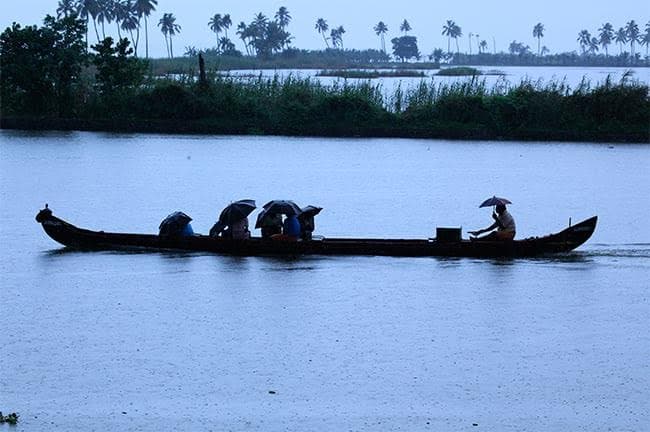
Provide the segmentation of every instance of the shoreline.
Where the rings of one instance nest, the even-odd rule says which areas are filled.
[[[13,130],[46,131],[75,131],[129,133],[182,134],[193,135],[291,136],[300,137],[349,138],[392,138],[437,139],[480,141],[486,140],[507,141],[622,143],[650,144],[650,126],[646,132],[639,131],[613,132],[592,132],[561,130],[516,130],[507,132],[490,130],[480,126],[461,128],[451,124],[431,125],[416,127],[410,125],[388,124],[383,126],[342,123],[325,125],[309,124],[299,128],[276,125],[250,124],[246,122],[234,123],[230,119],[198,120],[152,120],[130,119],[95,119],[12,117],[1,117],[0,122],[0,129]]]

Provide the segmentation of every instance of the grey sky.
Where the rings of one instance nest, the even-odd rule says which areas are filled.
[[[399,24],[406,18],[412,27],[411,35],[417,36],[421,54],[429,54],[437,46],[446,50],[448,40],[440,34],[446,19],[452,19],[462,28],[463,36],[459,39],[460,51],[468,51],[468,33],[478,34],[488,42],[491,52],[493,37],[498,51],[507,51],[508,45],[513,39],[527,44],[536,52],[537,43],[532,34],[532,27],[539,22],[545,25],[543,44],[553,53],[580,49],[576,41],[579,30],[587,29],[594,35],[603,23],[609,22],[617,29],[634,18],[642,32],[650,18],[650,7],[646,0],[630,0],[620,3],[609,0],[547,0],[543,1],[505,0],[424,1],[404,0],[398,2],[386,0],[365,1],[331,0],[320,2],[293,0],[276,1],[262,0],[219,1],[195,0],[158,0],[158,7],[149,19],[150,53],[154,56],[165,56],[164,39],[156,25],[164,12],[173,13],[182,29],[180,34],[174,38],[174,55],[182,55],[186,46],[194,46],[199,49],[214,47],[215,35],[208,29],[207,22],[216,13],[230,13],[233,24],[228,34],[243,52],[241,41],[235,36],[235,26],[241,21],[249,23],[258,11],[271,18],[280,6],[287,7],[293,19],[288,29],[295,38],[293,44],[297,48],[319,49],[324,47],[322,39],[314,29],[315,19],[323,17],[331,27],[341,25],[345,28],[344,43],[345,48],[379,48],[379,40],[372,29],[380,19],[388,25],[387,48],[391,38],[399,35]],[[3,30],[14,21],[24,24],[40,24],[47,13],[54,14],[58,0],[0,0],[0,24]],[[116,33],[115,24],[107,27],[112,36]],[[618,47],[611,47],[610,52],[618,52]]]

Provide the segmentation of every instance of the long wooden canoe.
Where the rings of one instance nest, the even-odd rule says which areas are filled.
[[[53,215],[51,210],[46,207],[37,214],[36,219],[51,238],[68,247],[85,250],[141,249],[154,250],[174,250],[197,251],[246,256],[282,255],[287,256],[314,255],[371,255],[417,257],[433,256],[456,257],[528,257],[569,252],[586,242],[595,230],[597,215],[556,233],[544,236],[510,241],[439,241],[435,239],[382,239],[360,238],[325,238],[306,241],[288,241],[265,239],[254,237],[248,240],[236,240],[198,235],[183,237],[164,237],[154,234],[133,234],[96,231],[79,228]]]

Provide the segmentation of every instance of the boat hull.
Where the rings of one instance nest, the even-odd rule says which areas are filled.
[[[552,235],[511,241],[472,241],[466,240],[447,242],[442,242],[435,239],[372,239],[350,238],[326,238],[308,241],[289,241],[254,238],[247,240],[236,240],[197,235],[185,237],[166,237],[150,234],[133,234],[93,231],[77,227],[55,216],[47,208],[38,213],[36,218],[48,235],[60,244],[73,248],[88,250],[142,249],[151,250],[173,250],[194,251],[245,256],[259,256],[274,255],[289,256],[312,255],[365,255],[423,257],[432,256],[455,257],[528,257],[569,252],[586,242],[595,230],[597,220],[595,216]]]

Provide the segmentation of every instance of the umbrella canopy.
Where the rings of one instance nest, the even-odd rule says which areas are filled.
[[[188,225],[192,218],[182,212],[178,211],[169,215],[160,223],[159,228],[159,235],[175,235],[179,233]]]
[[[235,201],[224,208],[219,217],[219,222],[225,225],[229,225],[242,219],[248,217],[256,207],[255,200],[245,199],[243,200]]]
[[[256,221],[255,228],[257,229],[262,227],[262,224],[265,218],[272,216],[280,215],[278,214],[280,213],[270,212],[265,209],[263,209],[258,215]],[[280,225],[281,223],[281,216],[279,219]]]
[[[259,213],[256,221],[255,228],[262,228],[262,223],[266,217],[283,214],[291,216],[295,215],[299,215],[301,211],[300,207],[292,201],[288,200],[274,200],[267,203],[263,206],[263,210]]]
[[[495,206],[501,204],[505,205],[508,204],[513,204],[507,199],[494,196],[482,202],[478,208]]]
[[[300,217],[303,217],[314,216],[320,213],[322,209],[322,207],[312,206],[313,205],[309,205],[307,206],[302,208],[301,210]]]
[[[290,216],[297,215],[301,213],[301,209],[297,204],[290,200],[272,200],[265,204],[262,208],[269,214],[275,213],[284,214]]]

